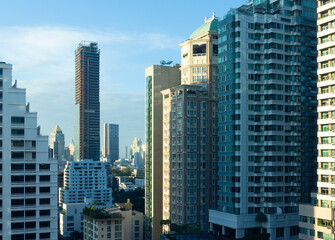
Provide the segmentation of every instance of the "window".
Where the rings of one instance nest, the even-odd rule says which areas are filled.
[[[322,70],[324,68],[328,68],[328,62],[322,62],[321,65]]]
[[[24,211],[12,211],[11,214],[12,218],[20,217],[24,217]]]
[[[24,129],[11,129],[11,135],[16,136],[24,136]]]
[[[15,234],[17,235],[12,235],[11,238],[11,240],[20,240],[24,239],[24,234]]]
[[[22,222],[18,222],[20,223],[11,223],[11,228],[14,229],[20,229],[24,228],[24,223]]]
[[[11,117],[11,123],[14,124],[24,124],[24,117]]]
[[[36,222],[26,222],[25,226],[26,224],[26,228],[36,228]]]
[[[50,187],[40,187],[40,193],[50,193]]]
[[[42,171],[50,170],[50,164],[39,164],[39,169]]]
[[[50,239],[51,236],[50,233],[40,233],[40,239]]]
[[[300,222],[307,222],[307,217],[305,216],[300,216]]]
[[[14,159],[23,159],[24,157],[24,152],[11,152],[11,158]]]
[[[36,205],[36,199],[32,198],[34,199],[25,199],[25,204],[28,205]]]
[[[11,189],[11,193],[14,194],[23,194],[24,192],[24,188],[22,187],[12,187]]]
[[[48,175],[41,175],[40,178],[40,182],[50,182],[50,176]]]
[[[12,140],[11,142],[11,146],[12,148],[19,147],[24,147],[24,141],[22,140]]]
[[[50,216],[50,210],[40,210],[40,216]]]
[[[36,216],[36,211],[34,210],[27,210],[25,213],[26,217],[32,217]]]
[[[40,205],[46,204],[50,204],[50,198],[41,198],[40,201]]]
[[[50,227],[50,221],[42,221],[44,222],[40,222],[39,225],[41,227]]]
[[[310,236],[315,236],[315,230],[311,229],[310,232]]]
[[[36,170],[36,164],[25,164],[25,170],[29,170],[27,171],[32,170]]]

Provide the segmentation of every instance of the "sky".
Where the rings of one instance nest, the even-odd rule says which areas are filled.
[[[38,123],[41,127],[42,134],[49,135],[57,123],[65,135],[67,146],[73,138],[74,114],[74,52],[78,44],[82,40],[98,42],[100,50],[100,89],[101,131],[103,123],[110,123],[119,124],[120,138],[120,157],[124,157],[126,146],[130,146],[135,137],[139,137],[144,141],[145,123],[144,119],[145,75],[145,68],[154,64],[159,65],[161,60],[170,60],[174,63],[180,63],[180,49],[179,44],[187,40],[194,30],[203,24],[205,16],[211,17],[213,12],[219,17],[223,17],[230,8],[235,8],[247,2],[244,0],[209,0],[205,1],[195,0],[170,1],[150,0],[130,0],[126,1],[108,0],[89,1],[85,0],[59,0],[55,1],[47,0],[2,0],[0,19],[0,61],[13,64],[13,80],[18,80],[18,87],[27,88],[27,102],[30,102],[31,110],[38,113]]]

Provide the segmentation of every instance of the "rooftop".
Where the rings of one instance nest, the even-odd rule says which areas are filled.
[[[215,17],[215,13],[213,13],[212,17],[209,19],[205,18],[205,24],[204,24],[194,31],[189,38],[189,39],[193,39],[199,36],[204,33],[209,32],[218,32],[218,21],[219,19]]]

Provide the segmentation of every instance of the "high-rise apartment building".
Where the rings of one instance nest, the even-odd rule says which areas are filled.
[[[159,239],[162,232],[162,227],[160,223],[162,219],[163,195],[162,187],[163,181],[162,174],[163,176],[163,157],[162,148],[163,144],[162,140],[163,116],[163,103],[161,93],[162,90],[175,86],[180,84],[180,71],[178,65],[173,67],[153,65],[145,69],[146,85],[145,120],[145,143],[146,147],[145,178],[145,212],[146,218],[145,235],[145,239],[150,240]]]
[[[109,163],[113,163],[117,160],[119,159],[119,125],[117,124],[113,124],[105,123],[104,125],[103,138],[103,145],[102,154],[104,158],[107,158]]]
[[[318,106],[317,110],[318,114],[318,159],[317,157],[318,169],[317,190],[312,195],[312,199],[311,204],[301,204],[299,207],[300,220],[299,225],[300,228],[299,239],[307,240],[318,239],[334,239],[334,234],[335,218],[334,214],[335,202],[335,113],[335,22],[335,2],[328,0],[318,0],[317,14],[318,18],[317,24],[318,28],[318,41],[317,45],[318,53],[318,93],[317,97],[318,101]]]
[[[83,232],[83,218],[82,211],[84,207],[94,202],[97,202],[103,204],[108,207],[113,206],[112,201],[112,188],[108,187],[108,178],[106,166],[105,164],[99,161],[87,160],[82,160],[78,162],[67,162],[64,171],[64,182],[63,187],[59,189],[59,205],[62,209],[59,220],[60,220],[60,234],[64,237],[70,237],[72,231],[76,231]]]
[[[84,202],[85,198],[89,198],[94,201],[106,204],[112,204],[112,189],[108,187],[107,178],[107,171],[104,163],[98,161],[96,162],[92,160],[82,160],[79,162],[67,162],[66,166],[64,170],[64,187],[59,189],[59,204],[66,203],[77,203]]]
[[[17,83],[12,84],[12,65],[0,62],[0,142],[1,146],[0,153],[0,240],[37,239],[57,239],[58,234],[57,215],[57,161],[48,158],[48,136],[41,136],[37,124],[37,113],[29,112],[29,104],[26,104],[26,90],[17,88]]]
[[[58,125],[57,124],[53,131],[50,135],[49,140],[49,147],[52,152],[52,157],[55,159],[63,160],[61,159],[65,157],[65,139],[64,135],[62,131]]]
[[[75,52],[75,127],[74,125],[75,133],[75,153],[74,160],[77,161],[80,159],[92,159],[98,161],[100,158],[100,112],[99,89],[99,74],[100,52],[98,48],[98,44],[94,42],[89,42],[82,41],[79,44]]]
[[[270,0],[268,1],[249,1],[249,4],[230,11],[219,24],[219,169],[218,210],[210,210],[211,229],[224,235],[234,235],[238,240],[253,233],[260,233],[262,227],[270,234],[272,239],[298,239],[298,203],[310,201],[310,192],[315,188],[316,170],[316,108],[317,104],[316,95],[316,34],[315,1],[296,1]],[[255,220],[262,219],[262,223]],[[266,215],[264,220],[262,213]]]
[[[186,224],[197,226],[204,231],[208,231],[208,210],[217,206],[217,186],[218,126],[217,92],[218,80],[218,34],[217,29],[218,19],[214,17],[206,19],[204,24],[194,31],[188,40],[181,44],[181,80],[182,84],[162,91],[163,109],[163,220],[168,219],[177,224]]]

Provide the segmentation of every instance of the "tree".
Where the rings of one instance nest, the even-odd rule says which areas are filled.
[[[170,229],[171,220],[167,219],[168,220],[162,220],[160,221],[160,225],[163,226],[164,229],[164,225],[167,225],[169,228]],[[165,232],[165,228],[164,230],[164,234],[167,234]]]
[[[129,199],[133,205],[133,210],[139,211],[140,212],[144,212],[144,207],[145,203],[144,198],[144,189],[142,188],[136,188],[135,190],[131,190],[127,191],[127,192],[122,189],[123,190],[114,190],[113,193],[113,203],[126,203],[128,198]]]
[[[264,229],[263,224],[267,222],[267,217],[264,213],[260,212],[256,215],[255,220],[255,221],[261,225],[261,234],[265,233],[264,232]]]
[[[115,168],[112,169],[112,174],[116,176],[131,176],[132,172],[131,168],[129,167],[123,169],[122,170]]]
[[[72,240],[79,240],[83,239],[83,233],[81,233],[77,231],[72,231],[70,235]]]

